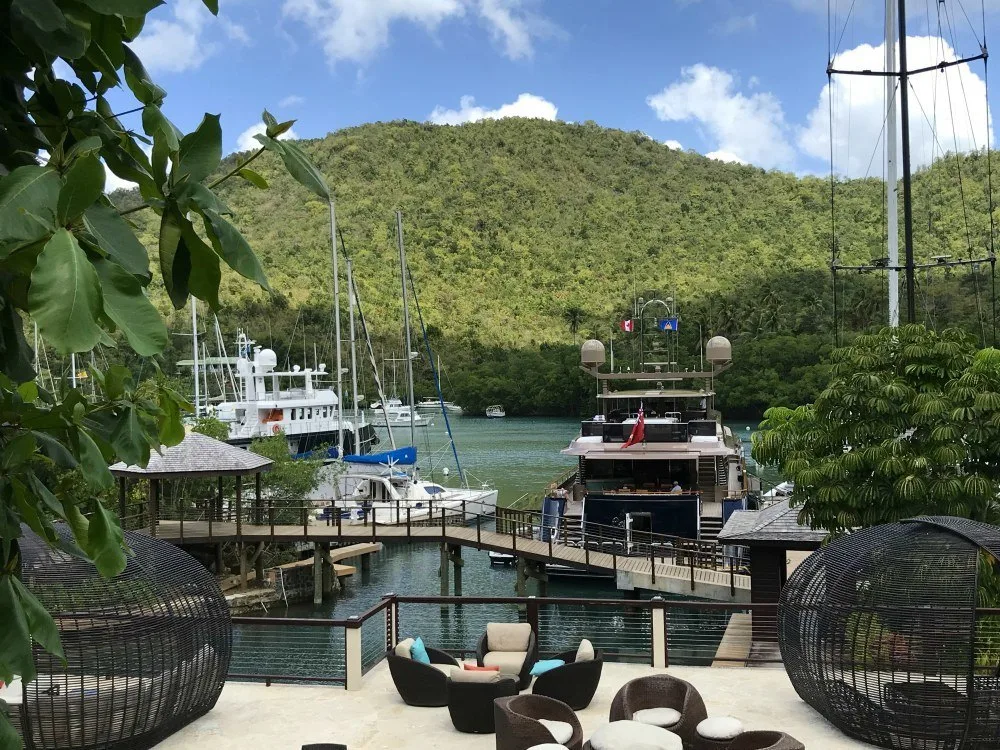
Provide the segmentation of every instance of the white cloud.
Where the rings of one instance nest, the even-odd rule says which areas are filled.
[[[102,160],[105,173],[105,184],[104,193],[109,194],[119,189],[129,190],[137,187],[137,183],[116,176],[107,166]],[[152,146],[140,144],[143,152],[150,158],[152,151]]]
[[[745,16],[731,16],[726,19],[715,26],[715,31],[720,34],[725,35],[732,35],[748,31],[752,31],[756,29],[757,25],[757,19],[756,14],[752,14]]]
[[[722,150],[710,152],[704,155],[708,158],[729,163],[734,163],[746,165],[750,162],[732,153]]]
[[[910,135],[912,164],[914,168],[925,166],[945,151],[970,151],[993,143],[992,133],[987,137],[986,121],[987,107],[984,81],[967,63],[942,71],[915,76],[910,79]],[[849,176],[866,176],[870,170],[876,176],[881,174],[882,149],[879,145],[885,119],[884,81],[880,76],[835,76],[833,80],[833,122],[834,164],[837,172]],[[830,153],[830,115],[827,84],[798,139],[798,146],[808,155],[828,162]],[[943,60],[958,59],[950,45],[937,37],[908,37],[908,65],[913,68],[932,66]],[[837,55],[834,66],[839,69],[862,70],[884,70],[884,44],[876,46],[864,44]],[[931,123],[936,123],[937,140],[935,140]]]
[[[256,150],[260,147],[260,143],[253,137],[258,134],[264,134],[266,130],[264,123],[256,123],[242,132],[237,139],[236,151],[243,151]],[[299,137],[292,128],[279,136],[277,140],[294,140]]]
[[[206,38],[211,27],[218,24],[229,39],[245,44],[251,41],[245,28],[221,15],[217,18],[210,13],[201,0],[177,0],[161,12],[171,12],[168,18],[155,17],[147,22],[141,34],[131,45],[148,70],[155,72],[177,73],[198,68],[205,60],[219,50],[219,44]]]
[[[737,90],[737,81],[731,74],[718,68],[698,64],[682,69],[680,80],[647,98],[647,102],[659,119],[666,121],[695,121],[718,143],[713,158],[724,156],[729,160],[753,163],[766,168],[791,168],[795,161],[795,151],[789,140],[789,130],[780,101],[770,93],[762,92],[745,95]]]
[[[502,105],[496,109],[490,110],[475,105],[474,96],[461,96],[459,110],[449,109],[439,106],[435,107],[427,119],[432,123],[442,125],[455,125],[487,119],[499,119],[509,117],[534,118],[548,120],[556,120],[558,109],[555,104],[541,97],[528,93],[521,93],[515,102]]]
[[[683,150],[682,144],[678,141],[673,139],[664,141],[664,145],[668,148],[674,150]]]
[[[279,107],[285,108],[300,105],[305,102],[305,97],[293,94],[285,97],[279,103]]]
[[[444,21],[464,18],[468,12],[478,17],[488,28],[494,40],[512,60],[532,56],[534,39],[556,34],[556,28],[551,22],[525,8],[525,0],[284,0],[283,14],[306,24],[322,43],[327,60],[331,65],[343,60],[364,63],[389,43],[390,28],[399,21],[421,26],[428,32],[434,32]]]

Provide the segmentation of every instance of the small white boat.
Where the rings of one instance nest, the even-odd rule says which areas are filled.
[[[417,409],[421,411],[440,411],[442,404],[438,399],[432,397],[428,397],[421,400],[417,405]],[[443,406],[448,412],[459,416],[463,413],[462,407],[450,401],[444,401]]]
[[[488,406],[485,413],[487,418],[502,418],[506,416],[505,410],[502,405],[497,404],[497,405]]]
[[[388,418],[388,423],[394,426],[409,426],[411,422],[411,409],[407,406],[400,406],[393,411],[389,411]],[[422,427],[429,425],[429,419],[415,410],[412,413],[414,426]],[[385,416],[382,412],[376,412],[373,421],[377,424],[385,424],[387,420]]]

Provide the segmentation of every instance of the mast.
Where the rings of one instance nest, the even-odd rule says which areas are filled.
[[[208,373],[208,358],[207,343],[202,341],[202,364],[203,362],[202,372],[203,384],[202,391],[204,395],[205,405],[205,413],[208,414],[209,398]]]
[[[402,228],[402,217],[400,211],[396,211],[397,241],[401,267],[402,291],[405,341],[405,347],[407,370],[410,423],[410,444],[416,446],[414,416],[414,392],[413,371],[411,353],[411,342],[407,286],[406,277],[407,277]]]
[[[338,252],[336,241],[337,234],[336,227],[335,205],[332,195],[329,202],[330,218],[330,231],[333,281],[334,301],[335,351],[337,414],[337,458],[342,460],[344,439],[343,432],[342,377],[340,314]]]
[[[886,173],[888,276],[888,299],[889,325],[896,328],[899,324],[899,260],[897,135],[896,80],[894,74],[896,70],[896,33],[895,0],[886,0],[885,15],[885,94],[887,106],[886,129]]]
[[[76,389],[77,385],[76,364],[76,357],[75,353],[71,352],[71,384],[73,389]]]
[[[352,389],[353,421],[356,438],[355,452],[361,454],[359,422],[358,397],[358,387],[356,355],[355,310],[355,302],[353,276],[352,268],[353,264],[351,259],[347,258],[347,271],[349,306],[349,322],[350,352],[352,379]]]
[[[899,82],[902,146],[903,190],[905,265],[907,305],[907,322],[911,324],[916,323],[915,294],[915,272],[913,242],[910,147],[909,128],[908,78],[907,59],[906,15],[905,0],[898,0],[899,56]]]
[[[193,367],[195,414],[196,418],[200,416],[200,392],[199,369],[198,335],[197,326],[197,305],[196,298],[192,295],[191,303],[192,339]]]

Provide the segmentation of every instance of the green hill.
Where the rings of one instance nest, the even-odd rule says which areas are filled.
[[[375,123],[300,142],[336,191],[338,220],[355,263],[355,274],[372,328],[389,352],[399,339],[401,311],[393,210],[402,209],[407,255],[425,317],[454,371],[471,377],[473,346],[495,352],[540,351],[540,345],[572,345],[575,335],[606,334],[631,308],[633,295],[674,294],[681,300],[686,350],[697,354],[698,324],[706,334],[723,333],[748,345],[778,334],[802,334],[832,341],[832,297],[828,271],[831,230],[829,181],[714,161],[694,153],[671,150],[643,135],[583,124],[509,119],[449,127],[407,122]],[[277,296],[271,298],[233,274],[223,280],[224,328],[247,327],[258,339],[296,348],[327,339],[331,283],[328,208],[294,183],[268,154],[254,163],[271,185],[266,192],[233,180],[222,192],[240,226],[263,262]],[[944,158],[915,178],[915,231],[920,259],[943,254],[969,257],[969,244],[983,254],[989,231],[983,154]],[[837,182],[837,241],[846,264],[883,256],[882,182],[873,179]],[[921,312],[938,324],[957,321],[975,328],[978,320],[968,272],[922,286]],[[881,277],[846,278],[841,293],[847,331],[880,322],[885,316]],[[156,216],[146,211],[136,216],[154,254]],[[807,345],[815,364],[818,349],[815,341]],[[982,274],[974,280],[985,290],[990,284]]]

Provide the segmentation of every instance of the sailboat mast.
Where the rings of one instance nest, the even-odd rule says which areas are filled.
[[[337,417],[337,458],[342,460],[344,443],[343,426],[342,371],[341,337],[340,322],[339,276],[335,206],[332,196],[329,203],[331,248],[334,298],[335,356],[336,379]]]
[[[192,295],[191,301],[192,343],[193,362],[194,396],[195,418],[199,417],[201,413],[200,404],[200,391],[199,348],[197,324],[197,303],[196,298]]]
[[[411,353],[411,341],[407,285],[406,280],[407,276],[402,228],[402,217],[400,211],[396,211],[397,241],[401,267],[402,291],[405,341],[405,356],[407,367],[410,425],[410,437],[412,446],[416,446],[414,414],[414,392],[413,371]]]
[[[899,56],[899,84],[903,181],[904,234],[906,287],[907,303],[907,322],[911,324],[916,323],[915,292],[915,275],[912,216],[911,173],[908,88],[906,19],[905,0],[898,0]]]
[[[888,275],[888,301],[889,323],[890,327],[899,327],[899,268],[898,194],[897,131],[896,87],[897,82],[894,76],[896,69],[896,33],[895,0],[886,0],[885,17],[885,94],[887,107],[886,128],[886,188]]]
[[[358,387],[356,353],[355,310],[355,301],[352,265],[352,261],[349,257],[346,262],[347,266],[348,293],[349,299],[349,322],[350,352],[352,379],[352,391],[353,419],[355,434],[360,437],[358,401]],[[355,451],[361,454],[361,445],[355,445]]]

